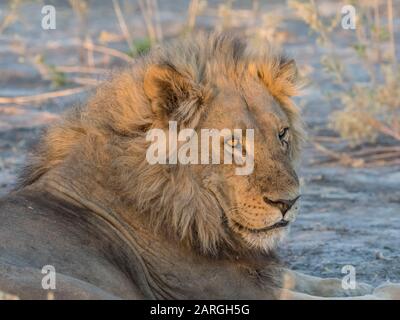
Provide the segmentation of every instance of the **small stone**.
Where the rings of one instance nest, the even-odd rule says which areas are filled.
[[[382,252],[378,251],[375,253],[375,258],[378,260],[388,260],[383,254]]]

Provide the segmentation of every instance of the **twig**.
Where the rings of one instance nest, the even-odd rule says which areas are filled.
[[[146,1],[147,5],[147,7],[145,4],[143,0],[138,0],[138,3],[143,16],[148,34],[151,44],[153,44],[157,41],[157,37],[155,29],[152,22],[152,11],[148,1]]]
[[[79,66],[57,66],[56,69],[57,70],[64,73],[79,73],[98,74],[106,74],[108,70],[104,68],[91,67]]]
[[[358,167],[363,165],[363,160],[361,159],[355,159],[346,154],[337,152],[329,149],[325,147],[321,144],[317,142],[313,141],[312,142],[316,149],[334,159],[345,165],[350,165],[354,167]]]
[[[92,78],[82,77],[71,77],[73,78],[68,78],[68,82],[72,82],[73,83],[82,85],[87,86],[96,86],[100,84],[102,82],[100,81]]]
[[[33,59],[31,59],[32,64],[38,71],[43,79],[48,80],[52,80],[51,72],[49,66],[43,63],[39,63]],[[66,80],[71,83],[75,83],[81,85],[97,85],[101,82],[97,80],[92,78],[84,77],[70,77]],[[78,67],[74,67],[79,69],[81,73],[84,73],[83,70],[92,70],[96,68],[92,67],[86,67],[76,66]],[[59,72],[63,72],[60,67],[54,67],[54,71]],[[76,68],[75,71],[76,73]]]
[[[88,50],[92,50],[98,52],[115,57],[119,58],[127,62],[131,63],[135,60],[128,55],[120,51],[115,49],[93,44],[94,43],[85,43],[87,42],[83,43],[83,47]]]
[[[316,141],[325,142],[330,142],[335,143],[341,141],[341,138],[337,137],[329,136],[315,136],[312,138]]]
[[[87,25],[88,3],[85,1],[73,0],[69,0],[71,6],[73,10],[78,17],[79,23],[78,28],[80,31],[80,33],[79,37],[82,44],[84,41],[84,36],[83,32],[88,30]],[[84,61],[84,50],[80,49],[79,54],[79,59],[81,63],[82,65]]]
[[[191,0],[190,5],[189,3],[187,22],[187,29],[190,31],[192,31],[195,26],[198,12],[199,8],[199,0]]]
[[[93,68],[95,65],[94,61],[93,46],[93,42],[90,36],[86,36],[86,41],[88,44],[92,44],[89,47],[88,51],[87,49],[87,63],[90,68]]]
[[[397,140],[400,140],[400,132],[396,132],[381,122],[371,117],[366,118],[366,120],[368,123],[370,125],[381,132],[387,135],[392,137]]]
[[[314,141],[311,141],[317,150],[321,152],[329,157],[328,159],[321,159],[313,161],[312,160],[312,164],[332,164],[338,162],[343,165],[348,165],[354,167],[367,167],[389,165],[395,165],[400,163],[400,148],[395,146],[396,147],[382,147],[370,148],[366,150],[361,150],[353,152],[347,153],[339,152],[329,149],[322,145]]]
[[[18,20],[19,11],[20,7],[20,1],[12,1],[9,5],[8,14],[6,14],[0,24],[0,34],[1,34],[11,25]]]
[[[37,102],[50,99],[58,98],[72,95],[80,93],[89,90],[92,86],[84,86],[80,87],[50,92],[27,96],[11,97],[0,97],[0,104],[21,104],[28,103]]]
[[[158,1],[156,0],[152,0],[153,8],[154,8],[155,26],[156,32],[158,41],[162,41],[163,37],[160,18],[158,5]]]
[[[362,150],[356,151],[350,153],[352,157],[358,157],[367,156],[371,154],[383,154],[387,153],[400,152],[400,147],[375,147],[373,148],[363,148]]]
[[[388,29],[390,36],[390,49],[392,61],[395,65],[397,61],[396,57],[395,38],[394,34],[393,17],[393,7],[392,0],[387,0],[387,9]]]
[[[112,0],[114,8],[118,21],[121,31],[131,51],[131,52],[135,52],[135,48],[133,44],[133,40],[130,34],[124,17],[122,13],[120,5],[118,0]]]
[[[369,167],[384,166],[395,166],[400,165],[400,160],[398,159],[394,159],[390,161],[382,160],[376,161],[365,164],[365,167]]]
[[[400,152],[388,152],[390,153],[378,154],[369,155],[366,161],[369,162],[373,160],[384,160],[396,158],[394,159],[400,159]]]
[[[374,14],[375,26],[375,30],[373,34],[374,35],[375,43],[375,49],[377,52],[377,57],[378,61],[376,62],[380,63],[382,58],[380,43],[380,38],[381,26],[379,8],[379,0],[374,0]]]

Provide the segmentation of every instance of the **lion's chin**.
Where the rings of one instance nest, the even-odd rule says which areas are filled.
[[[270,226],[255,229],[246,227],[232,219],[230,221],[230,227],[244,242],[252,251],[261,251],[268,252],[274,249],[284,238],[287,234],[290,227],[290,223],[286,220],[282,220]]]
[[[258,250],[268,252],[274,249],[285,237],[288,232],[288,228],[280,228],[276,229],[270,230],[264,233],[256,233],[246,232],[241,234],[242,238],[249,247],[253,250]]]

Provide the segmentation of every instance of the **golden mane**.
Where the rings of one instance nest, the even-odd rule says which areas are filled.
[[[86,168],[96,173],[96,180],[109,189],[121,203],[146,217],[146,221],[155,229],[162,229],[204,252],[217,252],[221,245],[231,242],[221,223],[221,210],[214,196],[196,182],[188,166],[174,166],[148,165],[145,155],[148,144],[144,138],[148,129],[162,126],[162,120],[149,99],[149,95],[160,96],[165,92],[154,87],[155,83],[162,87],[180,82],[177,95],[185,102],[171,101],[171,105],[159,107],[168,108],[169,117],[184,126],[196,128],[207,115],[207,105],[215,93],[212,84],[216,78],[239,82],[246,77],[258,77],[276,100],[280,102],[294,129],[294,146],[292,150],[293,159],[298,155],[302,136],[301,124],[297,110],[289,98],[297,93],[296,69],[292,60],[273,52],[269,46],[254,49],[238,37],[231,35],[209,35],[201,34],[193,38],[175,41],[153,49],[149,54],[138,59],[131,67],[116,75],[99,87],[85,106],[74,107],[59,122],[51,126],[44,135],[21,178],[20,187],[29,185],[50,172],[68,166],[73,168],[88,179],[94,179]],[[182,77],[171,80],[168,70],[173,70]],[[154,66],[162,67],[155,70]]]

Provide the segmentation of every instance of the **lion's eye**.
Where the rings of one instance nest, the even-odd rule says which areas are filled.
[[[240,144],[240,140],[234,137],[231,138],[226,140],[225,142],[229,147],[234,148],[238,147]]]
[[[289,128],[285,127],[287,128],[283,128],[279,133],[279,137],[280,141],[284,143],[288,143],[288,136]]]

